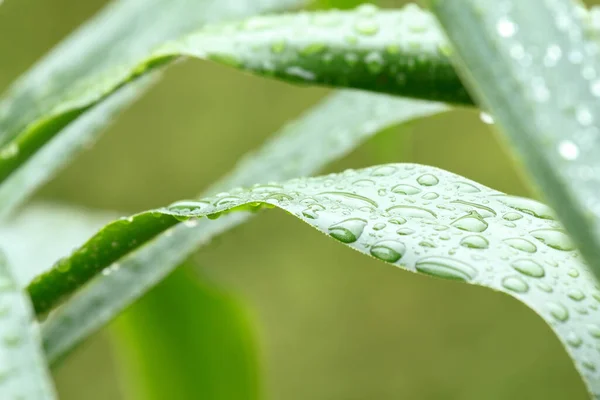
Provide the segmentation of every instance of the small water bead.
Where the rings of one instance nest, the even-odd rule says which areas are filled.
[[[568,270],[567,274],[572,277],[575,278],[579,277],[580,274],[578,270],[574,268],[572,268]]]
[[[523,274],[531,277],[538,278],[545,276],[545,271],[543,267],[535,261],[527,259],[522,259],[514,261],[510,264],[514,269]]]
[[[479,117],[482,122],[488,125],[491,125],[495,123],[494,118],[489,114],[485,112],[480,112]]]
[[[509,239],[505,239],[502,241],[514,249],[529,253],[534,253],[537,251],[537,247],[532,243],[529,241],[525,239],[519,238],[507,238]]]
[[[400,216],[410,218],[437,218],[437,215],[433,212],[427,209],[419,207],[413,206],[394,206],[387,209],[386,211],[396,216]]]
[[[308,56],[323,52],[326,48],[326,45],[323,43],[312,43],[307,46],[303,48],[300,52],[301,55]]]
[[[580,152],[579,148],[576,144],[569,140],[561,140],[558,145],[558,151],[561,157],[566,160],[572,161],[578,158]]]
[[[405,254],[406,248],[404,244],[400,242],[393,240],[383,240],[376,243],[371,247],[370,252],[371,255],[381,260],[388,262],[393,263],[397,261]]]
[[[348,192],[334,191],[329,192],[322,192],[315,195],[316,198],[324,197],[330,200],[344,205],[353,208],[365,207],[363,206],[378,208],[378,203],[371,199],[360,195]]]
[[[567,251],[571,251],[575,249],[575,246],[571,240],[564,231],[559,230],[555,229],[538,229],[529,233],[536,239],[550,247],[557,250]]]
[[[420,243],[419,241],[419,246],[427,248],[434,248],[438,247],[433,243],[428,241],[421,241]]]
[[[594,363],[589,360],[585,359],[586,360],[582,360],[581,364],[587,369],[591,371],[595,371],[596,369],[596,367]]]
[[[514,36],[517,31],[517,25],[512,21],[507,18],[504,17],[499,20],[496,25],[496,29],[499,35],[505,38],[508,38]]]
[[[510,212],[503,215],[503,219],[509,221],[514,221],[522,219],[524,217],[520,214],[515,212]]]
[[[524,280],[519,277],[514,276],[505,277],[502,281],[502,286],[507,289],[514,292],[519,293],[524,293],[528,292],[529,288],[528,284]]]
[[[578,348],[583,344],[583,340],[574,332],[569,332],[566,337],[566,341],[569,345],[573,347]]]
[[[372,16],[376,15],[380,8],[376,5],[371,3],[366,3],[359,5],[356,9],[357,13],[358,13],[365,16]]]
[[[387,166],[382,166],[375,169],[371,172],[371,176],[383,177],[384,176],[390,176],[396,173],[397,172],[397,168],[393,166],[389,165],[385,165]]]
[[[548,302],[547,304],[546,302],[546,307],[552,316],[553,317],[558,321],[563,322],[567,321],[569,317],[569,313],[566,307],[559,303],[552,302]]]
[[[439,198],[439,194],[438,194],[434,192],[428,192],[422,196],[423,199],[428,200],[434,200],[438,198]]]
[[[405,236],[410,235],[416,232],[415,231],[415,230],[408,228],[401,228],[396,231],[396,232],[398,235]]]
[[[473,279],[477,274],[477,270],[471,266],[461,261],[452,258],[436,256],[420,259],[415,265],[416,270],[422,273],[442,278],[463,281],[468,281]]]
[[[418,183],[423,186],[434,186],[438,184],[439,183],[439,179],[434,175],[430,174],[425,174],[418,177],[417,180]]]
[[[361,18],[355,23],[354,27],[357,33],[367,36],[372,36],[378,33],[379,29],[377,22],[372,19],[368,18]]]
[[[582,301],[586,297],[584,293],[580,290],[576,289],[570,289],[567,293],[568,297],[575,301]]]
[[[588,324],[587,327],[588,333],[593,337],[597,339],[600,339],[600,326],[599,326],[595,324]]]
[[[385,60],[381,54],[377,52],[370,52],[365,58],[365,63],[369,72],[374,75],[381,73],[384,68],[385,64]]]
[[[479,188],[469,183],[463,182],[455,182],[453,185],[454,189],[458,192],[463,193],[474,193],[481,192]]]
[[[473,249],[485,249],[489,247],[489,241],[482,236],[478,235],[471,235],[463,238],[460,243],[461,246]]]
[[[408,221],[404,218],[400,217],[395,217],[397,218],[392,218],[388,220],[389,223],[398,225],[402,225],[406,223]]]
[[[358,239],[362,234],[364,229],[368,222],[359,218],[351,218],[335,224],[329,227],[329,235],[340,241],[344,243],[352,243],[358,240]]]
[[[450,224],[455,227],[464,231],[473,232],[483,232],[488,228],[488,224],[475,212],[469,215],[459,218]]]
[[[536,285],[536,287],[539,289],[547,293],[551,293],[553,292],[553,288],[549,285],[543,282],[541,282]]]
[[[391,190],[393,193],[405,195],[414,195],[420,193],[422,190],[414,186],[406,184],[401,184],[394,186]]]
[[[379,231],[385,228],[386,226],[386,224],[384,223],[377,223],[373,226],[373,230],[378,231]]]

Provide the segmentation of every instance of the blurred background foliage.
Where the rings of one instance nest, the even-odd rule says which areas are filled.
[[[324,399],[586,399],[584,388],[564,350],[544,322],[516,300],[489,290],[402,272],[339,245],[282,212],[268,212],[212,242],[194,257],[194,264],[175,274],[108,328],[91,338],[54,371],[62,400],[141,399]],[[237,159],[328,93],[325,89],[299,87],[251,76],[206,62],[190,61],[171,67],[162,81],[110,128],[98,143],[38,194],[38,198],[130,213],[193,196],[230,169]],[[346,158],[328,167],[327,172],[391,162],[414,162],[441,167],[502,191],[525,196],[536,196],[519,174],[506,149],[490,127],[481,122],[476,111],[464,109],[382,133]],[[9,0],[0,9],[0,85],[2,89],[68,33],[103,6],[104,0]],[[353,7],[359,0],[320,0],[318,7]],[[381,1],[382,6],[400,6],[403,1]],[[229,368],[229,360],[234,358],[241,369]],[[189,280],[189,274],[196,274],[200,281]]]

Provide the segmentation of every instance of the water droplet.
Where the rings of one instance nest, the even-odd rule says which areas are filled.
[[[553,302],[548,302],[547,304],[546,302],[546,307],[552,316],[557,320],[561,322],[565,322],[569,317],[569,313],[567,309],[562,304]]]
[[[580,290],[576,289],[570,289],[567,293],[568,297],[576,301],[582,301],[586,297],[584,293]]]
[[[486,124],[491,125],[495,123],[495,122],[492,116],[489,114],[485,112],[480,112],[479,117],[482,122]]]
[[[498,200],[505,205],[518,211],[534,216],[538,218],[545,219],[554,220],[555,218],[554,212],[547,206],[537,201],[525,198],[514,196],[503,195],[498,197]]]
[[[428,241],[422,241],[418,243],[420,245],[418,246],[429,248],[434,248],[438,247],[433,243]]]
[[[484,221],[478,214],[474,212],[466,216],[460,218],[451,223],[451,225],[457,228],[465,231],[474,232],[482,232],[486,230],[488,226],[487,222]]]
[[[522,259],[514,261],[510,264],[514,269],[523,274],[531,277],[540,278],[545,276],[545,271],[543,267],[535,261],[527,259]]]
[[[541,290],[545,292],[549,293],[553,292],[553,290],[551,286],[543,282],[539,282],[536,286]]]
[[[360,18],[355,25],[355,30],[360,34],[370,36],[375,35],[379,31],[379,27],[377,24],[377,22],[369,18]]]
[[[528,292],[529,288],[528,284],[519,277],[515,277],[511,276],[512,277],[507,277],[502,280],[502,286],[511,291],[518,293],[523,293]]]
[[[345,192],[323,192],[314,196],[315,198],[324,197],[335,202],[337,202],[352,208],[359,208],[364,206],[378,208],[378,203],[369,198],[359,195],[353,193]]]
[[[399,235],[405,236],[410,235],[416,232],[412,229],[408,228],[401,228],[396,231],[396,233]]]
[[[322,52],[326,49],[326,45],[323,43],[310,43],[310,44],[302,49],[300,53],[305,56],[308,56],[316,54]]]
[[[344,243],[352,243],[356,241],[361,235],[367,223],[368,222],[364,220],[359,218],[352,218],[340,222],[333,225],[329,227],[329,234],[336,239]]]
[[[371,172],[371,176],[380,176],[378,177],[386,176],[390,176],[396,173],[397,169],[396,167],[389,165],[385,166],[382,166],[377,168]]]
[[[424,174],[417,178],[417,181],[420,185],[425,186],[434,186],[438,184],[439,183],[439,179],[434,175],[430,174]]]
[[[377,13],[379,9],[376,5],[369,3],[366,3],[359,5],[356,9],[357,12],[362,15],[367,16],[373,16]]]
[[[393,263],[399,260],[404,254],[406,250],[405,245],[397,241],[391,240],[384,240],[374,244],[371,248],[370,253],[375,257],[381,260],[388,262]]]
[[[396,216],[399,216],[411,218],[437,218],[436,214],[431,211],[424,208],[413,206],[395,206],[385,210]]]
[[[558,151],[561,157],[566,160],[571,161],[577,159],[579,155],[579,149],[576,144],[569,140],[562,140],[558,145]]]
[[[509,239],[504,239],[503,242],[507,244],[511,247],[518,250],[530,253],[534,253],[537,251],[537,247],[532,243],[529,241],[525,239],[519,238],[507,238]]]
[[[503,219],[507,220],[508,221],[514,221],[522,219],[524,217],[520,214],[515,212],[510,212],[503,215]]]
[[[497,31],[499,35],[505,38],[508,38],[513,36],[517,31],[517,27],[515,23],[510,20],[506,18],[502,18],[497,22],[496,27]]]
[[[486,240],[483,236],[477,235],[471,235],[463,238],[460,242],[461,246],[474,249],[485,249],[489,247],[489,243],[487,239]]]
[[[548,246],[557,250],[568,251],[574,250],[575,246],[569,237],[563,231],[555,229],[538,229],[540,230],[535,230],[530,233],[533,237],[540,241]]]
[[[408,221],[404,218],[400,217],[395,217],[397,218],[392,218],[388,220],[389,223],[398,225],[402,225],[406,223]]]
[[[414,186],[406,184],[401,184],[394,186],[391,190],[393,193],[405,195],[413,195],[417,194],[421,192],[421,189],[418,188]]]
[[[378,223],[373,226],[373,230],[378,231],[382,230],[383,229],[387,226],[386,225],[385,223]]]
[[[371,74],[380,74],[383,69],[385,65],[385,60],[381,54],[377,52],[371,52],[365,57],[365,61],[367,68]]]
[[[464,262],[454,259],[445,257],[433,256],[434,257],[429,257],[419,260],[415,265],[416,270],[422,273],[443,278],[464,281],[472,280],[477,275],[477,270]]]
[[[464,193],[475,193],[480,192],[480,189],[473,185],[469,183],[463,182],[455,182],[453,185],[455,189],[459,192]]]
[[[572,268],[568,270],[567,274],[572,277],[575,278],[579,277],[580,274],[578,270],[574,268]]]
[[[591,336],[595,338],[600,339],[600,328],[598,325],[592,324],[588,324],[587,327],[588,332]]]
[[[439,196],[440,195],[434,192],[428,192],[422,196],[423,199],[428,200],[434,200],[438,198]]]
[[[581,346],[583,343],[582,339],[574,332],[569,332],[569,334],[567,334],[566,339],[567,343],[573,347],[577,348]]]

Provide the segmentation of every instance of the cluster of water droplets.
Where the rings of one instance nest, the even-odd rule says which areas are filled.
[[[272,16],[257,16],[242,22],[206,28],[160,51],[212,59],[216,61],[265,75],[272,75],[301,82],[356,87],[378,91],[394,92],[434,99],[445,98],[466,103],[469,99],[446,56],[448,45],[432,14],[411,3],[400,10],[380,10],[373,4],[364,4],[352,11],[333,10],[314,12],[303,12]]]
[[[231,209],[255,209],[276,206],[294,214],[323,232],[361,252],[408,270],[439,277],[482,285],[511,294],[530,306],[550,323],[587,374],[596,375],[596,369],[600,367],[600,290],[571,241],[555,218],[552,210],[543,204],[533,200],[502,194],[453,174],[435,168],[409,164],[393,164],[313,178],[292,180],[283,184],[274,183],[222,193],[199,202],[190,201],[173,204],[167,211],[184,218],[208,215],[215,217]]]

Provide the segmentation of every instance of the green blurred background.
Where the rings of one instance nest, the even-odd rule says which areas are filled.
[[[259,384],[263,399],[360,399],[586,399],[584,388],[564,350],[543,321],[514,299],[485,289],[409,274],[347,249],[281,212],[268,212],[219,238],[194,256],[195,269],[205,283],[237,297],[232,307],[240,307],[252,326],[248,343],[257,347]],[[243,74],[231,69],[199,61],[190,61],[170,68],[163,80],[109,129],[96,146],[81,157],[38,194],[40,198],[129,213],[191,197],[229,170],[243,153],[259,146],[272,133],[327,94],[328,90],[299,87]],[[444,168],[505,192],[534,197],[496,134],[471,110],[461,110],[382,133],[348,157],[326,168],[330,172],[388,162],[415,162]],[[0,85],[2,89],[68,33],[105,4],[103,0],[9,0],[0,9]],[[62,400],[146,398],[135,391],[137,372],[132,370],[131,357],[140,357],[126,328],[113,326],[95,335],[54,371]],[[187,318],[188,340],[194,340],[194,331],[205,326],[182,305],[167,310]],[[176,352],[180,341],[167,339],[147,344]],[[190,371],[211,360],[187,357],[182,367]],[[201,398],[215,400],[211,396],[182,391],[171,399]],[[323,0],[321,6],[351,6],[359,1]],[[143,323],[145,316],[133,310],[128,323]],[[172,365],[164,364],[164,385],[168,387]],[[399,6],[402,2],[389,1],[383,5]],[[151,378],[160,386],[161,374]]]

